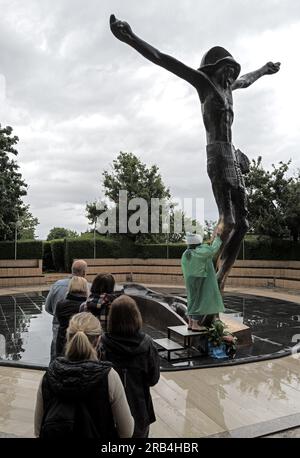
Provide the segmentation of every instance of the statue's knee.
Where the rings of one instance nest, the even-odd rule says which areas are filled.
[[[230,234],[230,232],[234,229],[235,225],[234,221],[232,220],[224,220],[224,227],[223,232],[226,234]]]
[[[229,216],[227,218],[225,217],[223,221],[224,227],[224,229],[230,231],[234,228],[235,222],[233,217]]]

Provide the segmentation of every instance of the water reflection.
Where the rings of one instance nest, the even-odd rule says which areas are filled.
[[[174,400],[181,399],[181,403],[177,403],[180,411],[184,416],[181,423],[182,433],[190,430],[192,418],[203,418],[204,414],[208,420],[215,423],[217,427],[211,426],[211,431],[199,428],[198,435],[206,435],[237,428],[248,425],[299,412],[300,404],[300,384],[298,367],[299,361],[299,354],[285,359],[279,359],[252,364],[218,368],[213,370],[205,369],[198,371],[164,373],[163,377],[169,388],[169,394],[170,404]]]
[[[300,335],[300,304],[293,303],[271,298],[238,294],[225,294],[224,300],[226,308],[226,313],[250,327],[253,335],[253,344],[246,347],[240,347],[236,359],[255,357],[261,355],[268,355],[284,351],[290,351],[297,341],[296,337]],[[31,293],[17,294],[13,296],[0,296],[0,360],[19,361],[43,365],[47,365],[49,361],[49,351],[51,339],[51,325],[52,317],[44,311],[44,303],[47,292],[35,292]],[[186,368],[198,367],[217,362],[209,358],[196,358],[177,365]],[[149,326],[147,330],[153,338],[166,337],[158,334],[158,330]],[[176,361],[171,365],[166,360],[162,360],[162,365],[164,369],[176,368]],[[158,300],[162,298],[162,294],[158,294]],[[140,294],[145,294],[143,288]]]
[[[4,359],[10,361],[18,361],[22,359],[27,362],[43,363],[47,364],[48,360],[49,344],[51,336],[51,325],[48,327],[49,315],[43,311],[43,306],[47,292],[37,292],[35,293],[29,293],[19,294],[12,296],[0,296],[0,336],[1,334],[0,342],[1,346],[0,351],[0,359]],[[38,357],[33,360],[30,357],[35,354]],[[39,326],[35,327],[35,321],[39,321]]]
[[[250,327],[254,336],[271,341],[279,343],[282,347],[292,347],[294,344],[293,336],[299,333],[300,329],[300,323],[298,321],[300,306],[299,304],[271,298],[247,295],[234,295],[226,294],[224,301],[227,310],[226,313],[237,315],[242,319],[244,324]]]

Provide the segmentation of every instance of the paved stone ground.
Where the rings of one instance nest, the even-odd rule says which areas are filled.
[[[158,420],[153,426],[151,437],[195,437],[195,433],[212,437],[257,437],[262,436],[268,438],[300,438],[300,383],[299,372],[300,354],[287,358],[226,368],[204,369],[191,371],[187,374],[180,371],[173,373],[165,373],[161,378],[160,384],[152,389]],[[7,427],[7,419],[1,424],[2,418],[0,418],[0,438],[33,437],[23,432],[26,425],[32,425],[33,412],[36,392],[36,383],[28,378],[29,370],[22,371],[20,376],[12,377],[12,373],[22,370],[10,368],[8,373],[6,368],[0,368],[4,374],[1,387],[9,391],[3,393],[3,405],[1,405],[1,416],[8,412],[11,426]],[[226,288],[226,291],[254,294],[300,302],[300,292],[269,288],[241,288]],[[147,285],[152,289],[173,293],[184,292],[182,288],[165,285]],[[12,294],[32,290],[32,287],[19,287],[9,293],[4,289],[0,289],[0,294]],[[34,290],[49,289],[42,286]],[[208,399],[201,393],[208,393]],[[272,432],[284,428],[281,432]],[[12,397],[7,396],[8,392]]]
[[[300,427],[296,427],[296,428],[289,429],[284,431],[265,436],[267,438],[300,438]]]
[[[18,438],[19,436],[12,434],[8,434],[1,432],[0,431],[0,436],[1,440],[3,438]]]

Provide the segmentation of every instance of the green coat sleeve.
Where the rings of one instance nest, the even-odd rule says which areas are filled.
[[[212,245],[210,246],[213,256],[218,252],[222,244],[222,241],[218,235],[213,241]]]
[[[208,268],[208,264],[219,250],[222,244],[222,241],[218,235],[213,241],[212,245],[204,244],[192,250],[186,250],[182,257],[181,262],[182,269],[184,277],[187,278],[188,276],[203,277],[207,276]]]

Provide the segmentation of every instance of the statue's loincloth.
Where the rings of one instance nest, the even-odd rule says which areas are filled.
[[[223,183],[231,186],[235,188],[245,188],[244,178],[242,173],[246,172],[247,167],[249,167],[249,160],[240,150],[236,150],[231,143],[221,142],[215,142],[215,143],[207,145],[207,171],[212,183]]]

